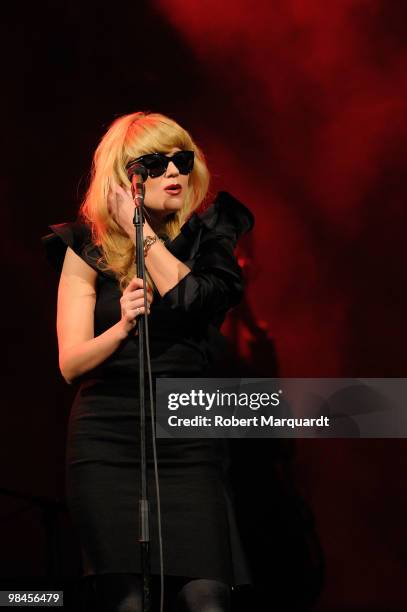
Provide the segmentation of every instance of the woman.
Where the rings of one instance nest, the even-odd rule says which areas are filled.
[[[233,253],[239,236],[253,227],[253,216],[247,208],[226,193],[219,194],[214,204],[199,216],[195,211],[207,194],[209,176],[203,155],[188,133],[171,119],[159,114],[136,113],[118,118],[103,137],[95,153],[90,187],[80,210],[79,222],[51,226],[52,234],[43,238],[49,257],[62,267],[59,286],[57,324],[60,369],[66,381],[80,384],[70,416],[66,460],[67,496],[72,519],[80,537],[85,575],[93,575],[101,607],[108,611],[141,610],[140,565],[138,538],[139,452],[137,425],[138,407],[138,316],[144,314],[143,281],[135,277],[134,210],[125,166],[135,160],[146,168],[144,246],[148,285],[147,296],[151,361],[154,378],[162,376],[184,377],[210,375],[220,344],[219,328],[228,309],[239,301],[242,294],[241,272]],[[164,563],[167,591],[173,593],[172,609],[179,611],[229,610],[231,587],[251,582],[236,526],[227,473],[227,451],[222,440],[157,439]],[[151,440],[147,437],[151,525],[151,572],[156,576],[160,572]]]

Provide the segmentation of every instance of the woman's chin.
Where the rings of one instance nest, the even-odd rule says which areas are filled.
[[[173,211],[178,210],[183,207],[185,196],[183,195],[173,195],[175,196],[170,196],[165,199],[163,203],[163,205],[164,209],[168,211]]]
[[[180,201],[176,202],[171,202],[170,204],[166,204],[161,211],[157,211],[158,215],[165,217],[169,215],[177,213],[178,211],[182,209],[183,205],[183,201]]]

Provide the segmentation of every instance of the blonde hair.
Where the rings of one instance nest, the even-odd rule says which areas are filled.
[[[92,165],[90,185],[79,211],[79,218],[91,226],[93,243],[101,248],[102,256],[97,263],[115,274],[123,291],[136,273],[135,264],[135,245],[113,217],[108,207],[108,197],[111,186],[115,183],[127,187],[131,187],[125,170],[128,162],[142,155],[155,152],[165,152],[175,148],[195,151],[194,167],[189,177],[188,189],[182,209],[170,215],[163,229],[170,238],[174,238],[179,232],[181,227],[190,215],[202,202],[207,194],[209,183],[209,173],[203,153],[194,142],[189,133],[173,120],[161,114],[139,112],[122,116],[113,122],[101,140],[95,152]]]

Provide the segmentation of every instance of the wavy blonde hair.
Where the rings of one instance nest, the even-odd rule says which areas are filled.
[[[125,187],[131,187],[125,170],[128,162],[142,155],[155,152],[168,152],[173,148],[184,150],[193,150],[195,154],[194,168],[189,177],[188,189],[182,209],[170,215],[163,230],[171,239],[179,233],[181,227],[190,215],[203,201],[207,194],[209,185],[209,172],[202,152],[191,138],[190,134],[173,120],[161,114],[154,113],[137,112],[119,117],[113,122],[101,140],[95,152],[92,165],[90,185],[79,211],[79,218],[91,226],[93,242],[103,251],[97,263],[115,274],[123,291],[136,273],[135,262],[135,245],[113,217],[108,207],[108,197],[111,186],[116,183]]]

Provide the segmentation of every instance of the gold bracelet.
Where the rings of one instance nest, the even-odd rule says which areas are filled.
[[[143,242],[144,252],[144,257],[146,257],[149,249],[150,249],[153,244],[158,240],[158,236],[156,235],[152,236],[148,235],[144,240]]]

